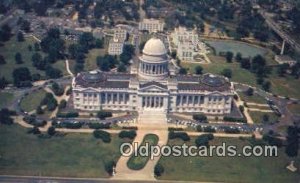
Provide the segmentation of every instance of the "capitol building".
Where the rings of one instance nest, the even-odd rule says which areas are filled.
[[[73,102],[74,108],[83,111],[115,110],[118,111],[136,111],[140,112],[147,111],[154,111],[167,113],[170,112],[181,112],[190,113],[195,112],[213,115],[224,115],[230,113],[233,105],[233,86],[226,77],[209,74],[205,74],[200,76],[176,75],[175,70],[170,66],[173,66],[168,57],[166,48],[161,40],[156,38],[152,38],[144,45],[143,53],[139,58],[138,69],[136,73],[129,74],[95,71],[79,73],[72,81],[73,95]]]

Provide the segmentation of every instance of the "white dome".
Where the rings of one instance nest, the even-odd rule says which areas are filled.
[[[166,49],[163,43],[160,39],[156,38],[151,38],[151,39],[147,41],[144,47],[143,52],[144,54],[151,55],[163,55],[167,53]]]

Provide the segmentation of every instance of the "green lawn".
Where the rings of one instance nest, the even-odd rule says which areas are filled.
[[[248,70],[241,68],[239,63],[235,62],[231,63],[227,63],[224,57],[208,55],[212,62],[211,64],[203,64],[183,62],[181,65],[186,68],[188,68],[190,73],[194,73],[195,66],[200,65],[204,68],[203,73],[221,74],[224,68],[228,68],[232,70],[232,76],[231,80],[237,82],[248,84],[252,86],[259,87],[256,82],[256,76]],[[271,92],[278,95],[293,97],[300,99],[300,79],[295,79],[291,77],[279,77],[276,73],[276,68],[274,68],[272,73],[268,79],[271,83]],[[274,64],[271,58],[267,59],[267,64]],[[267,56],[267,58],[269,57],[271,56]]]
[[[4,92],[0,92],[0,109],[6,107],[7,104],[9,104],[9,102],[13,100],[14,96],[12,93]]]
[[[127,166],[131,169],[135,170],[139,170],[143,168],[146,164],[148,161],[150,157],[144,157],[138,154],[138,156],[131,156],[127,163]],[[158,141],[158,136],[153,134],[147,134],[144,138],[142,144],[140,145],[145,145],[147,142],[149,145],[150,146],[157,145]]]
[[[25,111],[29,112],[34,110],[38,107],[45,96],[46,92],[45,90],[41,89],[39,90],[38,90],[32,93],[30,93],[23,98],[21,102],[21,108]]]
[[[278,153],[279,157],[215,157],[217,156],[209,157],[162,157],[159,162],[163,165],[165,171],[159,179],[168,180],[202,181],[215,182],[228,182],[235,183],[233,182],[254,183],[263,182],[267,183],[298,182],[300,179],[300,175],[299,170],[295,173],[290,172],[285,168],[292,159],[287,157],[284,152],[284,148],[280,148]],[[248,140],[244,140],[229,138],[216,138],[209,144],[213,145],[220,144],[224,142],[228,145],[236,145],[240,150],[245,145],[249,145]],[[182,140],[169,140],[169,145],[182,144]],[[300,167],[300,159],[298,155],[298,158],[294,158],[296,167]],[[192,138],[187,144],[194,145],[195,138]]]
[[[104,143],[100,140],[95,139],[91,134],[81,134],[77,133],[67,134],[63,137],[53,137],[49,139],[41,139],[34,135],[26,134],[26,129],[15,125],[9,126],[0,126],[0,174],[23,175],[48,176],[84,177],[109,177],[104,168],[105,163],[112,160],[117,161],[120,156],[119,147],[123,141],[123,140],[112,134],[112,141],[109,143]]]
[[[12,82],[12,73],[15,68],[22,67],[28,67],[33,75],[33,73],[39,73],[44,76],[44,72],[40,71],[39,71],[32,66],[32,63],[31,58],[34,53],[34,51],[29,51],[28,48],[29,45],[32,45],[36,42],[32,37],[26,38],[24,42],[17,42],[16,40],[16,36],[13,36],[9,41],[5,42],[3,47],[2,45],[0,48],[0,54],[3,55],[6,61],[6,64],[0,66],[0,77],[4,76],[5,78],[11,82]],[[16,64],[15,61],[15,54],[20,51],[24,63],[22,64]]]
[[[88,71],[99,69],[98,68],[96,60],[97,56],[104,56],[107,52],[107,50],[105,49],[95,49],[97,48],[90,50],[88,54],[85,56],[87,56],[85,60],[85,70]]]
[[[268,113],[256,111],[249,111],[249,113],[255,124],[256,123],[271,123],[275,122],[279,119],[279,115],[278,117],[275,113],[269,113],[268,111]],[[263,117],[266,113],[269,117],[269,120],[266,122],[263,121]],[[255,106],[254,108],[256,108]]]
[[[251,96],[249,96],[243,92],[238,92],[238,94],[241,100],[244,100],[242,101],[253,103],[266,104],[266,102],[265,98],[262,97],[256,94],[254,94]]]

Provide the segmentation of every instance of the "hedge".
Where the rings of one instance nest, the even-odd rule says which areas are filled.
[[[111,139],[110,133],[107,132],[102,130],[95,130],[93,133],[94,137],[98,139],[102,139],[103,142],[108,143],[112,140]]]
[[[170,131],[169,134],[169,139],[173,139],[178,138],[182,139],[184,141],[189,141],[190,139],[190,138],[186,132],[178,132]]]
[[[59,112],[58,114],[57,112],[57,117],[62,118],[75,118],[79,116],[79,113],[77,112],[73,112],[63,113]]]
[[[108,123],[90,123],[88,124],[89,128],[94,129],[109,129],[110,128],[110,124]]]
[[[237,118],[226,116],[224,116],[223,120],[226,121],[232,122],[236,122],[247,123],[246,119],[244,118]]]
[[[134,139],[136,136],[136,131],[135,130],[125,131],[124,130],[119,133],[119,138],[125,138]]]

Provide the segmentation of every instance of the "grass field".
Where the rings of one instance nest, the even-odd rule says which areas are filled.
[[[53,137],[49,139],[41,139],[36,136],[27,134],[25,129],[15,125],[9,126],[0,126],[0,174],[26,175],[47,176],[85,177],[109,177],[104,168],[105,163],[112,160],[117,161],[120,156],[119,147],[123,141],[115,135],[112,135],[112,141],[108,144],[96,139],[90,134],[68,134],[63,137]]]
[[[235,62],[231,63],[227,63],[224,57],[217,56],[213,55],[208,55],[212,62],[211,64],[203,64],[183,62],[181,64],[183,67],[188,68],[190,73],[194,73],[195,66],[200,65],[204,68],[203,73],[221,74],[223,69],[227,68],[232,70],[232,76],[231,80],[237,82],[248,84],[252,86],[259,87],[256,82],[256,78],[255,74],[245,69],[241,68],[239,63]],[[276,73],[276,69],[274,68],[272,73],[268,79],[271,83],[271,89],[272,93],[279,95],[300,98],[300,80],[295,79],[291,77],[279,77]],[[268,64],[274,64],[271,59],[267,59]]]
[[[0,109],[5,107],[9,102],[13,100],[14,96],[12,93],[4,92],[0,92]]]
[[[40,104],[43,98],[45,97],[46,91],[45,92],[42,88],[41,90],[38,90],[32,93],[30,93],[23,98],[20,105],[21,105],[21,108],[25,111],[29,112],[35,110]]]
[[[294,114],[300,115],[300,104],[292,104],[288,105],[288,107],[289,111],[293,113]]]
[[[267,183],[298,182],[300,179],[300,172],[292,173],[285,168],[291,160],[295,160],[295,166],[300,167],[300,157],[291,159],[287,157],[284,152],[284,148],[280,148],[278,153],[278,157],[226,157],[218,157],[214,156],[210,157],[162,157],[159,162],[163,165],[165,172],[160,179],[167,180],[174,180],[218,182],[229,182],[233,183],[237,182],[250,183],[263,182]],[[213,145],[220,144],[224,142],[230,145],[236,145],[240,149],[244,146],[249,144],[248,140],[243,140],[230,138],[216,138],[209,144]],[[169,145],[183,144],[183,142],[179,140],[170,140]],[[194,145],[195,138],[192,138],[190,142],[186,145]]]
[[[257,103],[261,104],[265,104],[267,103],[265,99],[262,97],[256,94],[254,94],[251,96],[249,96],[243,92],[238,92],[238,94],[241,99],[242,100],[246,102]]]
[[[127,166],[131,169],[135,170],[139,170],[143,168],[145,166],[149,159],[149,157],[144,157],[140,155],[136,156],[131,156],[127,163]],[[140,145],[146,145],[144,144],[149,143],[149,146],[157,145],[158,141],[158,136],[153,134],[147,134],[144,138],[142,144]]]
[[[93,70],[98,69],[97,63],[96,60],[97,56],[103,56],[107,53],[106,49],[95,49],[97,48],[90,50],[88,54],[86,55],[87,57],[85,60],[85,71],[89,71]]]
[[[278,117],[275,113],[269,113],[268,111],[268,113],[256,111],[249,111],[249,113],[255,124],[256,123],[271,123],[275,122],[279,119],[279,115]],[[266,113],[269,117],[269,120],[266,122],[263,121],[263,117]]]
[[[24,67],[28,67],[33,75],[33,73],[39,73],[44,76],[44,72],[40,71],[39,71],[32,66],[32,63],[31,58],[34,53],[34,51],[29,51],[28,48],[29,45],[32,45],[36,42],[32,37],[26,38],[24,42],[17,42],[16,40],[16,36],[13,36],[10,40],[4,43],[4,46],[0,47],[0,54],[3,55],[6,61],[6,64],[0,66],[0,77],[4,76],[5,78],[11,82],[12,82],[12,73],[15,68]],[[20,52],[22,56],[23,64],[16,64],[15,61],[15,53]]]

